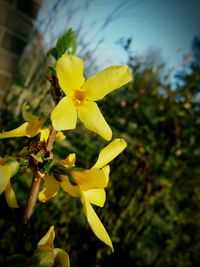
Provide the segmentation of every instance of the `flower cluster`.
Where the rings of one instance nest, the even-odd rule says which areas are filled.
[[[83,75],[84,65],[82,59],[76,56],[63,54],[57,61],[55,70],[60,88],[66,94],[59,102],[52,111],[50,115],[52,126],[46,126],[45,120],[41,120],[27,111],[27,105],[25,104],[22,109],[23,117],[25,121],[22,125],[15,129],[10,131],[0,133],[0,138],[23,137],[21,136],[34,137],[40,133],[40,141],[46,143],[50,135],[50,127],[54,129],[57,133],[56,137],[63,140],[64,136],[61,131],[75,129],[78,117],[86,128],[109,141],[112,137],[112,133],[111,129],[105,120],[95,101],[101,100],[104,96],[126,84],[132,80],[132,76],[129,70],[128,66],[116,66],[110,67],[95,75],[86,80]],[[113,249],[112,241],[93,208],[91,204],[103,207],[106,199],[105,189],[108,184],[110,168],[108,164],[126,148],[126,142],[122,139],[115,139],[99,152],[99,156],[95,164],[90,169],[86,170],[75,167],[76,154],[69,154],[65,159],[57,163],[64,168],[64,172],[59,174],[60,180],[56,179],[54,175],[53,168],[55,161],[51,158],[49,163],[44,166],[52,166],[45,170],[43,187],[38,196],[39,201],[45,202],[56,195],[61,188],[66,192],[73,197],[80,198],[83,206],[84,213],[91,228],[97,237]],[[0,194],[5,191],[7,202],[12,207],[18,207],[14,192],[10,183],[10,179],[14,176],[19,165],[18,161],[11,161],[4,159],[0,159]],[[43,158],[40,163],[44,163]]]

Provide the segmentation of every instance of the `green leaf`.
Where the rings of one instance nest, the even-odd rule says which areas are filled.
[[[74,32],[70,27],[70,29],[62,34],[59,38],[57,42],[55,47],[51,48],[47,53],[47,57],[53,56],[56,59],[54,60],[58,60],[62,55],[66,53],[69,54],[76,54],[77,44]],[[51,72],[53,69],[49,68]],[[56,73],[51,73],[54,74]]]
[[[73,38],[71,40],[70,46],[68,50],[68,54],[70,54],[74,55],[76,53],[77,47],[77,42],[75,37],[73,33]]]
[[[24,167],[28,167],[29,163],[28,159],[22,158],[20,158],[20,166]]]
[[[51,161],[47,163],[42,169],[42,173],[46,173],[44,174],[48,173],[53,166],[54,163]]]
[[[67,53],[71,54],[71,52],[75,52],[76,48],[76,41],[74,33],[72,29],[67,30],[69,31],[62,33],[64,34],[60,36],[57,42],[56,46],[58,53],[59,57],[60,57],[67,52]]]
[[[47,57],[50,58],[48,57],[53,56],[56,60],[60,57],[58,57],[58,52],[56,47],[54,47],[50,49],[47,53]]]

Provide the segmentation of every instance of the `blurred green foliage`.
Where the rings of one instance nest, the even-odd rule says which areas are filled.
[[[89,228],[82,212],[82,208],[78,199],[73,199],[62,192],[46,204],[39,204],[34,215],[30,228],[30,234],[27,241],[27,254],[31,254],[35,248],[34,246],[51,225],[55,225],[56,237],[56,246],[66,250],[70,255],[71,266],[98,267],[102,266],[107,267],[115,266],[138,267],[150,266],[159,267],[183,267],[198,266],[200,259],[200,154],[200,105],[199,101],[200,85],[200,39],[195,37],[192,48],[193,58],[178,75],[177,84],[172,86],[163,75],[162,65],[154,65],[138,57],[134,57],[129,50],[130,39],[125,47],[129,57],[129,65],[134,74],[134,83],[108,96],[98,104],[114,132],[114,137],[122,137],[126,139],[128,147],[111,165],[110,183],[107,189],[107,201],[104,208],[96,210],[113,241],[115,251],[112,255],[110,250],[98,241]],[[1,254],[8,255],[14,252],[14,242],[21,215],[31,181],[30,173],[24,169],[13,182],[21,208],[17,210],[12,210],[6,207],[4,196],[0,196],[1,204],[0,225],[1,237],[0,246]],[[77,166],[89,168],[95,161],[100,149],[105,146],[105,142],[96,135],[85,130],[79,125],[76,131],[66,131],[67,138],[64,143],[57,143],[54,150],[57,157],[64,158],[68,153],[73,152],[77,153]],[[10,140],[1,142],[1,156],[11,153],[16,154],[17,149],[30,140],[17,139],[17,141]]]

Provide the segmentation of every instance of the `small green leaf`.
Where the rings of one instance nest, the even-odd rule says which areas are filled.
[[[24,158],[20,158],[20,166],[24,167],[28,167],[29,163],[29,161],[28,160]]]
[[[56,59],[54,60],[58,60],[62,55],[66,53],[69,54],[76,54],[77,44],[74,32],[70,27],[70,29],[62,34],[59,38],[57,42],[55,47],[51,48],[47,53],[47,57],[53,56]],[[53,71],[51,68],[50,71]],[[53,72],[52,74],[54,74]]]
[[[53,166],[54,163],[50,161],[50,162],[47,163],[42,169],[42,173],[46,173],[44,174],[48,173]]]
[[[47,54],[48,59],[51,55],[52,56],[57,60],[59,58],[58,55],[58,51],[56,47],[54,47],[50,49],[47,53]]]
[[[77,42],[76,44],[76,39],[74,33],[72,29],[67,30],[69,31],[63,33],[59,38],[56,45],[56,48],[58,52],[58,58],[60,58],[63,54],[67,53],[70,54],[74,54],[76,52]]]
[[[73,32],[73,36],[72,36],[70,44],[68,49],[67,50],[67,54],[72,54],[73,56],[76,52],[77,48],[77,43],[76,39],[74,35],[74,34]]]

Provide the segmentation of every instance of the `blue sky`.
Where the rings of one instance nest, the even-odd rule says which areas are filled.
[[[160,49],[162,55],[169,67],[173,67],[178,70],[181,66],[183,56],[189,53],[191,42],[193,37],[200,34],[200,0],[127,0],[118,0],[114,1],[110,0],[93,0],[86,11],[82,8],[87,1],[77,0],[72,1],[68,0],[62,1],[63,3],[62,8],[58,9],[57,14],[54,18],[54,22],[52,28],[53,33],[60,32],[68,26],[76,29],[82,20],[87,33],[85,38],[91,41],[92,36],[96,33],[98,29],[104,22],[106,17],[118,6],[123,3],[121,7],[123,12],[118,18],[114,18],[104,31],[100,32],[98,38],[104,37],[104,42],[98,47],[98,52],[101,56],[98,63],[104,67],[111,64],[118,64],[125,63],[126,57],[121,47],[115,43],[121,37],[127,38],[132,37],[133,41],[132,48],[135,53],[143,53],[147,48],[152,47]],[[56,0],[44,0],[44,4],[40,14],[39,19],[49,14],[49,8],[57,2]],[[73,6],[81,7],[74,14],[71,20],[66,20],[67,12]],[[47,32],[44,36],[48,44],[49,37]],[[96,43],[92,41],[89,45],[92,46]]]

